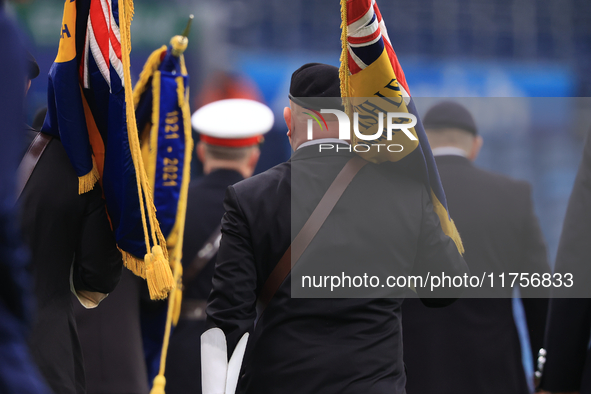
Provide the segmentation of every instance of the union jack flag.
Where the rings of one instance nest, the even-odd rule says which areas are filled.
[[[121,37],[119,28],[118,5],[118,1],[101,0],[91,2],[87,23],[87,29],[85,37],[85,44],[82,57],[83,61],[80,65],[80,79],[84,88],[90,89],[90,80],[89,73],[91,57],[94,63],[109,86],[111,88],[111,64],[122,86],[124,77],[123,70],[123,65],[121,57]]]
[[[135,273],[147,278],[150,285],[154,273],[144,261],[144,256],[149,255],[150,261],[159,262],[168,258],[164,239],[157,221],[146,175],[142,164],[134,113],[129,70],[129,26],[133,9],[133,0],[65,0],[59,50],[55,61],[50,70],[48,93],[48,111],[42,131],[59,137],[79,178],[79,194],[92,189],[97,181],[102,185],[108,213],[116,241],[123,254],[125,265]],[[163,298],[171,288],[172,276],[167,263],[156,276],[166,278],[165,284],[154,291],[155,298]],[[147,233],[152,235],[152,250]],[[129,88],[126,94],[126,84]]]
[[[409,89],[405,77],[404,73],[395,53],[388,35],[386,26],[375,0],[368,1],[349,1],[347,4],[347,12],[348,34],[347,38],[348,46],[349,69],[351,74],[356,74],[375,62],[385,50],[387,54],[394,72],[400,85],[402,96],[406,98],[410,97]]]
[[[352,104],[353,110],[358,111],[366,101],[376,103],[387,112],[413,114],[417,121],[415,127],[409,128],[416,139],[412,140],[400,133],[391,139],[405,148],[395,153],[385,150],[360,153],[365,159],[377,163],[391,161],[403,166],[416,177],[424,182],[430,193],[435,212],[438,214],[444,233],[452,238],[461,254],[464,249],[455,225],[449,216],[446,199],[432,152],[409,89],[404,73],[393,48],[381,13],[375,0],[341,0],[341,10],[343,21],[343,52],[341,58],[342,95]],[[357,137],[352,135],[352,144],[358,143]],[[382,138],[386,138],[385,134],[382,130]]]

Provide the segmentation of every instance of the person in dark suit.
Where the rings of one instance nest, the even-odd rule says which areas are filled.
[[[213,289],[208,300],[207,311],[208,326],[214,328],[203,335],[221,329],[226,337],[228,355],[233,354],[238,341],[247,332],[251,332],[236,393],[343,393],[404,394],[405,376],[403,364],[400,308],[404,289],[393,289],[382,299],[381,288],[364,293],[367,298],[292,298],[293,283],[299,283],[298,267],[310,268],[328,258],[332,263],[340,262],[348,274],[357,271],[425,275],[429,269],[454,275],[467,274],[467,268],[454,242],[444,234],[423,182],[390,170],[389,162],[380,166],[369,163],[359,171],[298,262],[294,270],[281,285],[254,326],[257,313],[255,307],[261,288],[336,176],[353,156],[346,141],[338,140],[337,120],[326,115],[327,127],[313,126],[313,140],[307,142],[306,121],[310,118],[295,100],[300,97],[340,98],[338,68],[313,62],[305,65],[293,73],[290,90],[290,107],[283,110],[290,142],[294,152],[289,161],[228,188],[224,202],[226,211],[222,221],[222,237],[213,279]],[[432,306],[449,304],[462,290],[455,289],[448,300],[423,300]],[[320,153],[320,143],[336,145],[340,148]],[[215,377],[204,373],[204,383]],[[389,204],[376,204],[386,197]],[[425,295],[424,289],[417,287],[419,294]]]
[[[209,239],[221,236],[219,225],[224,212],[223,199],[227,187],[252,176],[260,155],[259,145],[263,137],[273,126],[273,115],[270,109],[263,104],[252,100],[240,99],[224,99],[205,105],[195,112],[192,118],[192,126],[200,133],[200,141],[197,147],[197,156],[203,165],[205,176],[191,183],[189,189],[183,246],[184,286],[182,306],[180,319],[171,336],[167,360],[167,391],[174,394],[195,394],[201,392],[201,381],[200,336],[205,330],[205,310],[206,300],[211,290],[215,259],[215,251],[211,251],[200,263],[196,261],[198,253],[207,245]],[[196,263],[202,265],[197,271],[194,267]]]
[[[569,201],[556,259],[555,273],[565,274],[569,273],[573,275],[574,287],[553,289],[550,305],[544,345],[546,351],[541,380],[540,389],[554,393],[577,393],[586,394],[591,393],[591,351],[588,346],[591,336],[591,295],[589,289],[589,281],[591,274],[589,259],[591,252],[591,186],[591,132],[588,132],[581,161]]]
[[[89,192],[78,195],[78,178],[59,139],[54,137],[49,143],[32,173],[20,197],[22,232],[31,251],[37,313],[30,340],[33,357],[49,385],[58,394],[85,394],[84,369],[72,303],[71,292],[75,293],[79,301],[87,308],[96,307],[116,286],[121,276],[122,262],[106,213],[101,189],[98,184]]]
[[[471,114],[462,106],[453,102],[442,102],[429,110],[424,118],[424,126],[435,157],[451,213],[462,237],[465,248],[465,259],[473,276],[493,272],[495,277],[502,272],[549,273],[544,241],[534,212],[530,184],[477,168],[473,163],[483,143]],[[428,310],[415,300],[407,299],[403,306],[403,319],[405,359],[408,377],[407,394],[457,394],[490,393],[525,394],[529,392],[522,361],[520,343],[512,311],[512,290],[510,286],[501,287],[499,281],[485,299],[463,298],[444,310]],[[522,299],[526,316],[532,354],[535,358],[542,344],[547,305],[547,292],[542,288],[529,288],[520,289],[522,297],[543,297]]]

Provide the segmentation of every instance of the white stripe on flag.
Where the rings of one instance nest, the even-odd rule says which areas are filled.
[[[95,36],[91,21],[89,19],[88,27],[88,31],[90,38],[90,48],[94,59],[103,77],[111,89],[111,84],[109,68],[106,63],[106,61],[102,54]]]
[[[85,44],[83,64],[83,87],[87,89],[91,88],[90,87],[89,74],[88,66],[90,46],[90,39],[88,29],[86,32],[85,40]],[[89,14],[88,21],[88,26],[92,25],[91,24],[90,20],[90,16]]]
[[[366,13],[358,20],[348,25],[348,35],[350,36],[354,36],[357,31],[362,28],[366,26],[372,19],[374,15],[374,11],[373,4],[374,6],[374,1],[372,1],[372,5],[371,5]]]
[[[363,69],[367,67],[367,64],[366,64],[355,54],[350,46],[348,46],[348,51],[352,58],[359,67],[359,68]]]

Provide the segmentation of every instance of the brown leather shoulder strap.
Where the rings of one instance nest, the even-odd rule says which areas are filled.
[[[345,190],[361,168],[363,168],[368,162],[356,155],[348,161],[330,186],[309,218],[286,251],[266,281],[258,298],[257,304],[257,308],[259,319],[266,307],[276,292],[297,262],[319,230],[342,195]]]
[[[219,249],[221,237],[221,225],[220,223],[207,239],[183,274],[183,284],[186,285],[198,276],[198,275],[212,258],[216,255]]]
[[[18,200],[39,160],[49,143],[53,137],[47,134],[40,132],[38,132],[35,138],[34,138],[21,161],[17,170],[17,175],[16,200]]]

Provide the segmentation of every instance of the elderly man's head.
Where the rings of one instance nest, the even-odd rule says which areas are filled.
[[[429,109],[423,120],[423,124],[431,147],[433,149],[447,147],[457,148],[462,150],[467,158],[474,162],[482,145],[482,138],[478,135],[476,126],[473,118],[469,111],[458,103],[447,101],[438,104]]]
[[[289,97],[290,101],[290,107],[284,107],[284,117],[288,130],[288,135],[291,145],[294,150],[300,145],[308,140],[307,129],[308,120],[313,120],[313,128],[312,139],[331,138],[338,138],[339,133],[338,124],[336,116],[329,114],[318,115],[321,109],[342,109],[342,104],[340,90],[339,69],[333,66],[317,63],[308,63],[301,67],[292,74]],[[318,119],[317,123],[314,118]]]

